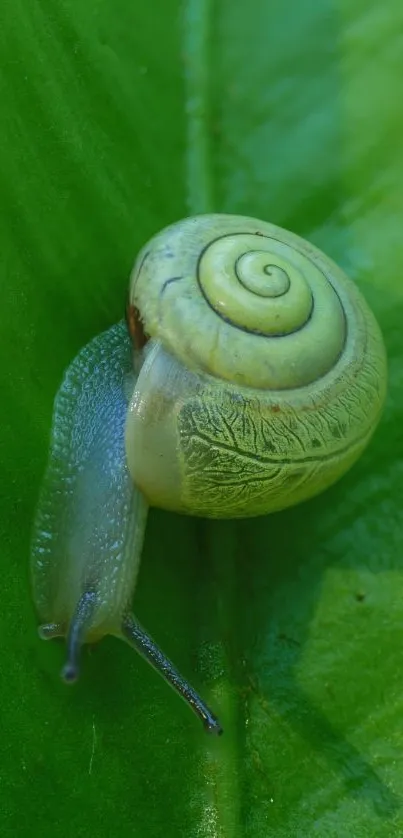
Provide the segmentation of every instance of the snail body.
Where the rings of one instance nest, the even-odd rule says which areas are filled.
[[[159,232],[140,252],[130,279],[128,317],[132,343],[122,322],[84,347],[69,369],[55,402],[50,458],[37,516],[32,553],[34,596],[43,625],[42,637],[67,635],[68,657],[63,676],[72,681],[78,674],[78,652],[83,642],[92,642],[109,633],[122,637],[152,662],[192,706],[209,730],[221,731],[216,718],[165,657],[130,612],[149,505],[205,517],[242,517],[266,514],[299,503],[326,489],[346,472],[364,450],[380,418],[386,392],[386,357],[380,329],[359,290],[331,260],[300,237],[260,220],[235,216],[213,215],[186,219]]]

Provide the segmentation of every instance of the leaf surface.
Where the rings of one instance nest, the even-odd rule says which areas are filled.
[[[403,480],[402,196],[403,178],[401,86],[403,6],[396,0],[370,6],[360,0],[293,4],[232,0],[159,0],[146,4],[117,0],[47,0],[40,4],[6,0],[1,10],[0,141],[1,226],[1,533],[3,541],[0,680],[2,687],[0,786],[2,835],[82,836],[139,835],[195,838],[385,836],[403,834],[402,710],[403,538],[402,486]],[[347,477],[322,496],[300,507],[261,520],[200,522],[156,511],[151,514],[136,598],[136,613],[170,656],[220,714],[226,733],[219,741],[205,736],[188,710],[144,662],[111,637],[85,652],[82,681],[72,690],[59,683],[62,647],[37,640],[28,576],[30,530],[46,458],[53,399],[65,367],[88,340],[122,316],[128,275],[136,252],[154,232],[183,215],[207,211],[235,212],[264,218],[305,236],[339,262],[362,289],[383,328],[389,359],[389,395],[384,417],[368,451]]]

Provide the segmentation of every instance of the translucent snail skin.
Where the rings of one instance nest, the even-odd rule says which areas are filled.
[[[130,279],[128,314],[129,331],[122,321],[89,343],[68,368],[55,401],[49,460],[35,523],[31,561],[34,598],[41,622],[42,638],[67,637],[67,659],[61,674],[69,682],[78,678],[80,647],[112,633],[137,649],[187,701],[209,731],[221,733],[219,721],[132,615],[131,608],[149,505],[198,516],[232,518],[262,515],[297,504],[325,490],[350,468],[367,445],[379,421],[386,393],[387,367],[383,341],[377,322],[356,286],[320,251],[291,232],[252,218],[219,214],[190,217],[159,232],[140,252]]]

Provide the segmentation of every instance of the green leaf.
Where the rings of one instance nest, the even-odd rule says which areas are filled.
[[[0,142],[2,304],[1,315],[1,533],[3,542],[0,676],[2,689],[0,784],[2,835],[220,837],[387,836],[403,834],[402,730],[403,650],[402,393],[403,389],[401,197],[403,193],[401,83],[403,72],[401,3],[367,4],[361,0],[288,3],[232,0],[156,0],[152,2],[47,0],[40,4],[6,0],[1,11]],[[363,290],[384,331],[389,359],[389,396],[383,420],[364,458],[337,486],[307,504],[262,520],[209,522],[152,512],[136,597],[136,613],[174,661],[219,713],[226,732],[218,741],[205,736],[186,707],[133,651],[110,637],[84,654],[82,681],[71,690],[59,682],[62,646],[38,641],[28,576],[30,530],[46,458],[53,399],[65,367],[87,341],[122,316],[129,268],[139,247],[159,228],[187,214],[211,210],[255,215],[294,230],[318,245],[343,266]]]

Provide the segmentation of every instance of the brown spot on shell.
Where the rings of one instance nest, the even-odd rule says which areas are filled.
[[[143,325],[140,313],[137,307],[132,304],[128,300],[126,307],[126,319],[130,336],[135,349],[141,350],[147,342],[149,338],[144,331]]]

